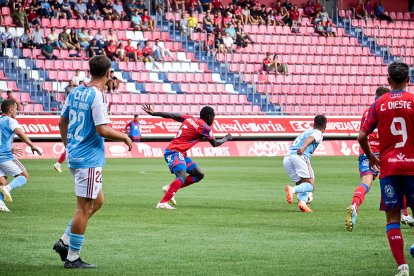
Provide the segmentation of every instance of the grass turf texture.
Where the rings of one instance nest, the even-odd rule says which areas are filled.
[[[356,157],[314,157],[312,163],[316,177],[316,189],[311,207],[315,213],[300,213],[296,205],[288,205],[285,200],[284,186],[290,183],[282,165],[282,158],[224,158],[220,159],[194,158],[205,172],[206,178],[201,182],[179,191],[176,197],[178,210],[169,211],[154,209],[162,195],[161,187],[173,180],[164,161],[160,159],[140,159],[108,160],[104,173],[105,202],[103,208],[93,218],[88,226],[82,257],[85,261],[98,264],[98,269],[86,273],[93,274],[122,275],[126,274],[145,275],[165,274],[176,275],[200,274],[211,275],[395,275],[396,267],[388,246],[385,234],[385,215],[379,211],[379,189],[377,180],[360,210],[356,228],[352,233],[346,232],[344,225],[346,208],[350,203],[354,189],[359,182]],[[13,203],[8,205],[13,212],[0,214],[0,275],[26,274],[47,275],[68,274],[52,248],[53,244],[61,235],[76,206],[72,179],[66,167],[61,175],[53,171],[54,160],[22,160],[32,178],[27,186],[13,191]],[[414,263],[408,253],[408,248],[413,240],[411,229],[404,227],[406,258],[413,268]],[[85,271],[71,272],[77,274]]]

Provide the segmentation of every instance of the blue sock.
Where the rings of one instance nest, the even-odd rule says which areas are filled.
[[[306,204],[308,200],[308,193],[306,192],[302,193],[298,193],[298,197],[299,201],[301,201],[305,203]]]
[[[68,224],[65,231],[65,234],[70,237],[71,233],[71,231],[72,219],[71,219]]]
[[[69,248],[71,251],[75,251],[79,252],[80,251],[84,241],[84,235],[77,234],[71,233],[70,232]]]
[[[10,191],[11,191],[24,185],[27,183],[26,178],[25,176],[20,176],[16,177],[13,181],[9,183]]]
[[[301,184],[294,187],[293,187],[295,191],[295,193],[301,193],[312,192],[313,190],[313,185],[309,183],[305,182]]]
[[[4,203],[4,197],[2,193],[0,193],[0,201],[3,201]]]

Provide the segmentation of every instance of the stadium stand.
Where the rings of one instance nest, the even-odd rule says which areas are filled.
[[[208,38],[202,24],[205,13],[197,13],[199,31],[188,37],[179,27],[180,13],[167,12],[162,15],[153,14],[157,27],[154,31],[133,31],[130,21],[41,18],[42,33],[46,38],[54,27],[58,35],[64,26],[88,29],[93,37],[100,29],[104,37],[110,29],[115,30],[118,41],[124,44],[131,38],[133,46],[142,45],[144,41],[154,42],[157,38],[172,52],[173,60],[161,62],[149,62],[113,61],[116,78],[121,81],[116,93],[108,93],[111,114],[142,113],[140,105],[144,103],[153,103],[156,110],[197,113],[200,105],[208,104],[213,106],[219,114],[233,114],[258,115],[271,114],[306,115],[318,113],[348,115],[359,114],[371,103],[373,92],[378,85],[387,85],[387,63],[403,58],[411,64],[414,54],[414,45],[412,41],[414,24],[409,13],[389,13],[396,21],[388,25],[385,21],[352,19],[350,11],[339,11],[338,17],[333,19],[336,37],[319,36],[308,17],[301,17],[299,33],[292,33],[290,26],[244,25],[244,31],[249,34],[255,43],[243,48],[234,47],[233,53],[213,53],[205,51],[204,41]],[[88,67],[86,51],[54,49],[57,60],[46,60],[39,49],[24,49],[12,46],[2,49],[0,60],[0,91],[13,90],[22,102],[26,113],[51,113],[59,111],[65,98],[65,89],[78,68],[84,74]],[[290,75],[263,72],[262,62],[268,52],[277,54],[281,62],[288,64]],[[2,21],[1,34],[7,25],[15,40],[22,36],[24,29],[14,25],[9,7],[2,7],[1,11]]]

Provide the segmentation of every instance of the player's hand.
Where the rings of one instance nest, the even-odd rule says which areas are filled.
[[[22,156],[23,152],[23,149],[18,147],[12,147],[12,154],[16,155],[18,157]]]
[[[35,151],[38,155],[42,156],[42,154],[39,149],[33,146],[32,148],[31,146],[31,150],[34,155]]]
[[[124,141],[124,142],[128,147],[128,151],[131,151],[133,146],[133,143],[131,139],[126,135],[125,135],[126,137]]]
[[[368,157],[369,159],[370,168],[374,171],[378,171],[380,170],[379,161],[379,160],[376,155],[373,154]]]
[[[224,138],[227,140],[225,141],[229,141],[232,140],[232,135],[231,134],[227,134]]]
[[[144,111],[150,115],[153,115],[154,112],[149,104],[145,104],[147,105],[143,105],[142,108]]]
[[[298,155],[302,155],[304,153],[305,149],[301,148],[299,148],[298,150],[297,148],[297,153]]]

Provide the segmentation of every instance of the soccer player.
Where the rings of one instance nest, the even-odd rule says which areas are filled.
[[[141,137],[140,126],[138,119],[139,119],[139,115],[135,115],[133,120],[128,123],[125,128],[125,131],[133,142],[140,142]]]
[[[66,157],[66,150],[64,150],[64,151],[61,155],[57,161],[54,165],[54,168],[57,172],[62,173],[61,164],[65,161]]]
[[[32,153],[36,153],[42,155],[38,148],[36,148],[32,142],[25,133],[24,133],[16,119],[18,107],[16,102],[12,100],[4,100],[1,105],[1,110],[2,114],[0,117],[0,211],[10,211],[6,206],[4,201],[11,202],[12,198],[10,193],[11,191],[24,185],[29,181],[29,175],[24,167],[12,154],[21,155],[21,150],[17,148],[12,148],[13,138],[16,135],[31,148]],[[8,185],[6,176],[12,176],[15,178]]]
[[[371,168],[380,168],[381,172],[380,176],[381,198],[380,209],[386,212],[386,221],[387,219],[386,231],[390,247],[395,260],[398,266],[399,273],[397,275],[409,275],[409,268],[406,262],[404,254],[404,243],[402,234],[400,228],[401,210],[403,209],[403,199],[405,195],[407,207],[413,207],[414,197],[414,96],[406,91],[406,86],[409,81],[409,68],[407,64],[400,62],[396,62],[389,65],[388,72],[388,81],[392,89],[391,92],[387,93],[374,102],[369,110],[367,118],[359,133],[358,140],[361,147],[368,158]],[[370,147],[368,140],[368,135],[372,133],[377,127],[380,145],[379,148],[380,153],[379,160]],[[414,255],[414,245],[410,249],[411,255]]]
[[[82,261],[80,257],[80,252],[89,218],[100,209],[103,203],[102,179],[102,168],[105,164],[104,138],[116,141],[122,141],[132,150],[132,142],[126,134],[118,132],[109,127],[109,119],[106,105],[103,100],[104,96],[102,92],[104,89],[110,73],[111,62],[106,56],[98,55],[90,59],[89,65],[92,78],[90,82],[74,88],[66,99],[59,122],[60,134],[66,149],[68,166],[74,179],[77,202],[76,210],[63,235],[55,244],[53,248],[60,256],[61,260],[65,261],[64,267],[69,269],[86,268],[96,268],[96,266]]]
[[[213,135],[211,126],[215,117],[215,113],[213,108],[206,106],[201,109],[199,118],[174,113],[158,112],[154,112],[150,105],[144,105],[143,110],[152,116],[159,116],[165,118],[169,118],[182,123],[182,124],[175,137],[167,147],[164,153],[165,160],[167,163],[172,174],[175,174],[176,177],[172,183],[162,188],[165,194],[161,200],[156,206],[156,208],[165,209],[176,209],[168,203],[176,204],[174,196],[178,190],[200,181],[204,178],[204,174],[200,168],[193,160],[188,157],[186,152],[201,140],[204,139],[208,140],[213,147],[217,147],[228,141],[233,137],[229,133],[221,139],[216,139]]]
[[[292,204],[295,192],[296,194],[297,192],[299,201],[298,206],[301,212],[312,212],[307,203],[311,201],[307,199],[312,197],[312,192],[314,189],[314,173],[310,163],[311,156],[323,139],[323,132],[325,131],[327,123],[327,118],[323,115],[317,115],[314,119],[314,124],[313,129],[305,131],[294,140],[283,160],[284,167],[290,178],[296,184],[295,188],[289,185],[285,187],[287,203]]]

